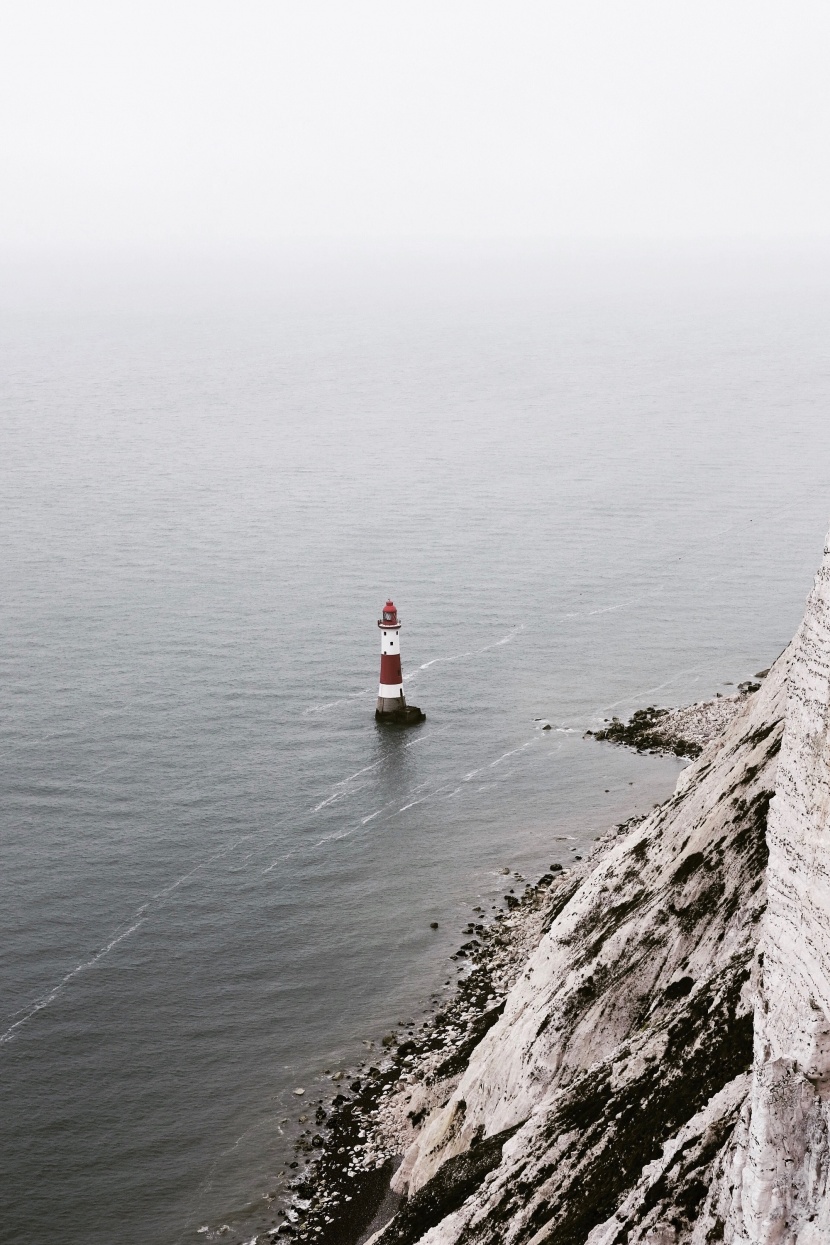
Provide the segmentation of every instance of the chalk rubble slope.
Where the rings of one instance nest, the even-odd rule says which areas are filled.
[[[548,929],[507,999],[504,1014],[475,1050],[463,1078],[447,1102],[427,1118],[396,1177],[396,1187],[409,1196],[391,1223],[373,1238],[375,1245],[625,1245],[669,1245],[690,1240],[705,1200],[718,1187],[722,1201],[732,1196],[717,1167],[730,1146],[751,1086],[756,947],[766,902],[767,814],[775,787],[784,720],[787,673],[794,653],[791,645],[728,727],[681,776],[673,796],[586,868],[584,878],[563,910],[551,911]],[[779,957],[765,963],[765,989],[773,972],[782,975],[791,944],[782,942]],[[810,992],[806,985],[796,994],[799,1007]],[[824,1008],[826,996],[812,988],[812,996]]]

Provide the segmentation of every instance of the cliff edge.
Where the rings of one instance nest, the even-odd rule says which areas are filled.
[[[830,1240],[830,951],[830,667],[830,551],[827,547],[794,647],[776,792],[768,817],[768,905],[758,957],[759,969],[754,1014],[754,1063],[751,1087],[734,1136],[717,1162],[717,1176],[692,1241],[698,1245],[713,1239],[743,1245],[826,1245]]]
[[[374,1245],[580,1245],[826,1245],[830,1240],[830,854],[824,841],[830,821],[830,552],[826,552],[798,634],[723,733],[682,774],[672,798],[606,848],[543,923],[544,935],[506,998],[504,1012],[473,1050],[462,1076],[421,1123],[392,1185],[407,1198],[390,1222],[371,1238]]]

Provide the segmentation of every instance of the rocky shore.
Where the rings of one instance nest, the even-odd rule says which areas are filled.
[[[572,869],[555,868],[517,892],[518,874],[494,917],[475,908],[455,960],[463,967],[455,993],[432,1014],[386,1035],[382,1057],[316,1104],[314,1128],[301,1135],[288,1199],[263,1237],[345,1245],[826,1245],[830,1234],[830,861],[826,842],[830,801],[830,554],[828,549],[799,633],[769,670],[731,696],[672,711],[643,710],[625,725],[614,723],[599,737],[638,748],[700,752],[682,772],[672,796],[648,814],[616,826]]]
[[[320,1242],[324,1245],[356,1245],[391,1218],[403,1199],[389,1190],[390,1180],[426,1117],[449,1099],[469,1061],[470,1055],[504,1011],[506,996],[550,923],[567,903],[594,862],[643,818],[637,817],[617,826],[595,844],[588,858],[570,870],[556,864],[534,884],[525,884],[517,896],[514,885],[504,896],[504,907],[490,919],[474,907],[466,932],[469,936],[452,958],[464,964],[452,997],[443,1000],[439,1010],[416,1026],[414,1022],[388,1034],[383,1040],[384,1058],[351,1074],[336,1073],[338,1090],[327,1104],[319,1102],[306,1130],[295,1144],[302,1171],[290,1181],[290,1199],[277,1212],[281,1221],[263,1234],[264,1239]],[[519,875],[505,870],[505,882],[524,883]]]
[[[348,1074],[334,1073],[336,1092],[300,1118],[307,1125],[296,1142],[298,1171],[289,1183],[289,1199],[273,1206],[279,1221],[264,1233],[265,1237],[319,1242],[323,1245],[357,1245],[397,1215],[412,1224],[422,1214],[414,1204],[401,1213],[402,1196],[389,1191],[390,1182],[427,1117],[447,1104],[480,1041],[503,1014],[507,996],[548,929],[604,855],[644,820],[639,816],[617,826],[595,843],[588,857],[569,870],[555,864],[539,880],[515,893],[515,884],[525,880],[508,871],[504,881],[513,883],[495,917],[486,917],[482,908],[474,909],[465,932],[469,936],[452,958],[464,966],[453,996],[420,1023],[410,1022],[384,1037],[383,1057]],[[646,740],[640,713],[623,733],[597,734],[644,751],[645,747],[678,753],[677,740],[700,751],[735,715],[757,685],[741,688],[739,694],[672,710],[651,710],[660,727]],[[475,1164],[476,1174],[486,1160],[483,1150]]]
[[[616,826],[596,842],[587,858],[568,870],[556,864],[533,885],[510,873],[502,909],[489,918],[481,908],[473,909],[464,941],[453,958],[463,967],[453,995],[422,1021],[402,1024],[382,1040],[383,1057],[350,1073],[331,1073],[333,1093],[304,1108],[294,1171],[284,1196],[273,1200],[274,1223],[257,1238],[354,1245],[373,1239],[379,1245],[413,1245],[459,1208],[470,1194],[490,1182],[515,1123],[489,1137],[484,1123],[459,1152],[449,1154],[420,1187],[412,1188],[412,1173],[422,1158],[424,1125],[459,1103],[458,1088],[487,1035],[503,1018],[508,999],[528,970],[529,963],[562,914],[610,854],[627,844],[631,855],[621,890],[635,887],[631,870],[640,870],[651,850],[642,823],[657,824],[681,804],[689,770],[683,772],[674,796],[649,817],[638,816]],[[761,683],[743,684],[735,696],[721,697],[677,709],[639,711],[628,724],[613,724],[595,737],[637,748],[697,756],[721,737],[737,716],[746,714]],[[634,1051],[637,1041],[617,1049],[617,1064],[653,1074],[660,1053]],[[690,975],[674,975],[661,996],[682,1013],[697,982]],[[680,922],[688,936],[699,921],[710,915],[715,899],[705,891],[697,900],[696,921],[686,913]],[[588,973],[568,1006],[573,1010],[597,997],[597,975]],[[634,897],[619,902],[621,884],[601,888],[607,912],[626,912]],[[687,885],[702,867],[692,852],[691,863],[675,868],[673,885]],[[752,824],[751,851],[758,855],[759,804],[757,795],[747,815]],[[572,939],[572,969],[583,962],[579,937]],[[748,1048],[744,1035],[735,1073],[745,1072]],[[546,1015],[538,1025],[537,1039],[552,1022]],[[604,1090],[614,1102],[614,1079],[614,1072]],[[772,758],[780,741],[780,728],[773,739]],[[732,1110],[727,1092],[723,1113]]]
[[[749,680],[739,684],[737,695],[724,697],[719,694],[713,699],[671,709],[652,706],[636,711],[627,723],[613,717],[608,725],[596,731],[587,731],[586,736],[630,747],[641,752],[667,753],[692,758],[698,757],[709,742],[721,734],[742,708],[745,697],[759,690],[760,682]],[[765,678],[770,671],[762,670],[756,676],[756,681]]]
[[[270,1236],[335,1245],[440,1245],[444,1243],[606,1245],[638,1240],[673,1245],[692,1224],[695,1192],[707,1183],[718,1148],[736,1124],[752,1058],[752,964],[764,902],[765,828],[783,722],[785,654],[773,674],[757,687],[671,713],[673,724],[703,749],[664,806],[612,828],[573,869],[552,869],[520,893],[508,893],[492,920],[474,911],[457,954],[465,969],[453,997],[432,1017],[387,1036],[386,1056],[351,1079],[321,1120],[317,1151],[293,1184],[292,1203]],[[634,1225],[654,1223],[668,1214],[669,1236],[630,1235]]]

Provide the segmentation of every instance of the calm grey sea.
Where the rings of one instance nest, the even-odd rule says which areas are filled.
[[[618,820],[668,795],[680,766],[674,760],[638,757],[582,739],[606,715],[709,695],[768,666],[793,633],[819,559],[830,508],[830,266],[822,256],[478,254],[228,261],[226,265],[8,267],[0,300],[2,521],[0,1019],[1,1240],[19,1245],[191,1245],[229,1224],[224,1241],[249,1239],[263,1225],[263,1193],[278,1187],[298,1110],[292,1089],[366,1056],[364,1045],[419,1010],[457,971],[449,959],[472,905],[504,894],[506,865],[532,878]],[[375,728],[379,607],[389,593],[400,607],[406,692],[429,716],[420,729],[397,734]]]

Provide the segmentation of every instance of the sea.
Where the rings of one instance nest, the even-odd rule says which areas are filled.
[[[0,1240],[11,1245],[181,1245],[267,1240],[304,1107],[332,1094],[331,1074],[376,1058],[382,1035],[419,1016],[454,987],[457,949],[473,905],[492,913],[506,892],[585,852],[606,829],[668,797],[684,761],[618,749],[585,736],[611,716],[728,693],[771,663],[793,635],[821,555],[830,512],[830,257],[809,247],[446,246],[306,248],[264,253],[7,257],[0,286],[0,705]],[[422,726],[400,731],[375,724],[381,606],[390,595],[399,609],[406,697],[427,713]]]

